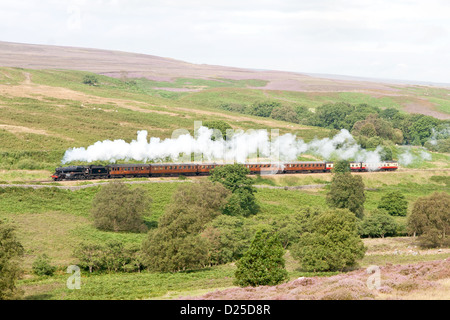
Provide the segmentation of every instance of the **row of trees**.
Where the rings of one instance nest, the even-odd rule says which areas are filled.
[[[441,152],[449,152],[449,139],[450,121],[437,119],[433,117],[420,114],[410,114],[402,112],[394,108],[388,108],[384,109],[366,104],[354,105],[342,102],[325,104],[318,107],[313,112],[304,106],[298,106],[284,105],[276,101],[262,101],[247,105],[225,103],[217,106],[222,109],[252,115],[271,118],[284,121],[322,127],[335,130],[347,129],[356,137],[359,144],[365,148],[374,148],[386,142],[390,142],[396,144],[423,145],[427,142],[427,147],[431,150],[437,149]]]

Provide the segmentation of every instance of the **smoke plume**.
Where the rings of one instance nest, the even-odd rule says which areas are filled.
[[[61,163],[69,163],[73,161],[91,162],[96,161],[106,161],[113,163],[119,160],[131,160],[139,162],[162,161],[187,162],[210,162],[225,163],[236,162],[241,163],[271,161],[294,161],[301,155],[307,153],[316,155],[325,160],[339,159],[348,160],[352,159],[358,161],[373,163],[380,162],[382,149],[380,146],[375,151],[368,151],[362,148],[345,128],[332,138],[314,139],[308,143],[291,134],[278,135],[278,130],[271,130],[271,134],[266,130],[253,130],[227,132],[227,140],[216,136],[217,131],[201,126],[195,132],[194,136],[185,130],[171,138],[163,139],[155,137],[148,138],[147,130],[138,131],[136,140],[129,142],[122,140],[109,140],[99,141],[87,147],[67,149]]]

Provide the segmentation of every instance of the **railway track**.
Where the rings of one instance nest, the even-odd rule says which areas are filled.
[[[146,180],[138,180],[134,181],[119,179],[102,179],[88,180],[62,181],[56,182],[52,180],[35,180],[25,181],[22,183],[4,184],[0,184],[0,188],[9,188],[14,187],[40,189],[41,188],[54,188],[70,190],[78,190],[103,185],[113,181],[121,181],[128,184],[164,183],[185,182],[192,182],[196,180],[197,176],[193,176],[186,180],[174,179],[161,180],[163,177],[154,177],[146,178]],[[376,174],[387,174],[425,172],[434,171],[449,172],[450,168],[436,169],[411,169],[401,168],[394,172],[364,172],[352,173],[355,174],[367,175]],[[254,187],[261,188],[295,190],[321,188],[327,185],[324,184],[313,184],[315,185],[282,186],[258,185]],[[306,176],[329,175],[329,173],[289,173],[284,176]]]

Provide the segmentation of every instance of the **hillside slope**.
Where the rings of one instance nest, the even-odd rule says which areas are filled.
[[[43,45],[24,44],[5,42],[0,42],[0,67],[14,67],[34,69],[62,69],[84,71],[88,71],[117,78],[142,78],[170,83],[179,78],[249,80],[262,80],[265,84],[258,83],[248,87],[263,90],[267,96],[274,96],[273,92],[286,91],[308,96],[307,99],[313,100],[319,97],[330,100],[341,93],[351,93],[355,95],[363,95],[373,99],[384,98],[389,101],[388,106],[397,105],[409,112],[427,114],[442,119],[450,118],[449,88],[442,87],[384,83],[379,81],[361,80],[334,76],[322,77],[290,72],[267,70],[254,70],[221,66],[201,64],[194,64],[178,60],[150,55],[107,50]],[[191,87],[178,88],[178,91],[192,91]],[[196,87],[198,91],[203,87]]]

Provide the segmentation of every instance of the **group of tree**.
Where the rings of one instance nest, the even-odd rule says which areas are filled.
[[[332,179],[327,197],[327,203],[332,208],[349,209],[358,219],[358,230],[360,235],[364,237],[383,237],[387,235],[395,235],[400,226],[396,222],[393,216],[406,216],[408,207],[408,203],[405,197],[401,192],[397,191],[388,192],[382,196],[377,209],[368,214],[364,214],[365,192],[365,186],[360,175],[353,175],[350,171],[349,162],[345,160],[335,161]]]
[[[421,114],[411,114],[392,108],[383,109],[365,104],[353,105],[345,103],[336,103],[334,104],[326,104],[316,108],[316,111],[309,121],[309,124],[332,129],[346,129],[352,132],[357,138],[359,143],[364,147],[375,147],[383,141],[390,141],[396,144],[423,145],[432,138],[435,132],[444,132],[442,139],[448,138],[448,132],[446,129],[450,124],[449,120],[442,120],[429,116]]]
[[[221,214],[230,196],[231,192],[220,184],[207,181],[180,186],[173,196],[173,200],[164,213],[158,220],[158,227],[149,231],[148,237],[143,244],[143,251],[146,264],[151,271],[179,271],[189,269],[200,269],[210,264],[207,240],[201,234],[211,222]]]
[[[437,149],[441,152],[448,152],[450,143],[449,136],[450,120],[442,120],[422,114],[410,114],[391,107],[383,109],[366,104],[351,104],[343,102],[327,103],[315,108],[314,113],[305,106],[299,105],[285,105],[278,101],[259,101],[248,105],[226,103],[220,104],[219,108],[226,110],[263,117],[269,117],[278,120],[326,128],[336,130],[346,129],[354,135],[360,145],[365,148],[375,148],[380,145],[391,144],[405,144],[422,146],[426,143],[429,150]]]
[[[309,119],[313,114],[307,107],[300,105],[283,105],[282,103],[275,101],[268,100],[264,101],[260,101],[247,105],[232,103],[224,103],[219,105],[218,108],[229,111],[235,112],[262,117],[272,118],[272,119],[294,123],[305,123],[305,119]]]
[[[256,190],[253,185],[253,180],[247,176],[249,173],[248,169],[240,165],[228,165],[214,169],[208,181],[181,186],[174,195],[173,200],[163,215],[159,219],[157,228],[150,231],[148,237],[143,246],[146,262],[150,269],[157,271],[175,271],[200,268],[212,265],[230,262],[240,257],[248,245],[249,231],[243,225],[243,218],[257,213],[259,209],[255,196]]]
[[[383,237],[395,234],[398,228],[393,216],[406,216],[408,204],[404,196],[398,191],[388,192],[382,196],[377,209],[364,215],[365,189],[361,176],[351,174],[348,161],[336,161],[333,171],[333,176],[327,198],[329,210],[299,210],[299,214],[275,217],[260,225],[257,219],[247,219],[259,212],[260,208],[256,200],[253,179],[248,177],[248,169],[240,165],[230,165],[216,168],[208,180],[181,185],[174,194],[172,201],[158,221],[157,227],[151,229],[141,247],[127,247],[114,242],[103,245],[84,243],[78,248],[76,254],[82,266],[92,271],[139,271],[144,268],[158,272],[174,272],[199,269],[236,261],[235,284],[242,286],[269,285],[277,284],[287,279],[284,257],[285,250],[289,249],[294,259],[298,260],[302,269],[306,271],[341,271],[355,267],[358,260],[364,256],[365,250],[361,237]],[[437,245],[448,244],[449,194],[443,193],[426,199],[418,199],[408,222],[409,228],[418,234],[423,243]],[[136,205],[137,209],[132,216],[138,217],[141,225],[149,201],[144,206]],[[121,227],[110,227],[118,225],[117,208],[110,216],[117,222],[108,224],[111,231],[126,230]],[[93,217],[101,205],[103,197],[94,198]],[[135,197],[145,197],[145,193],[136,192]],[[127,186],[122,197],[127,200]],[[141,228],[132,228],[128,231],[141,231]],[[109,203],[105,210],[115,206]],[[111,196],[106,201],[113,201]],[[108,194],[115,193],[111,189]]]
[[[74,255],[78,260],[78,265],[82,268],[87,270],[91,273],[105,271],[110,273],[113,272],[140,272],[144,267],[142,253],[140,244],[130,244],[124,245],[121,241],[111,240],[104,243],[92,242],[86,241],[79,244],[74,251]]]

